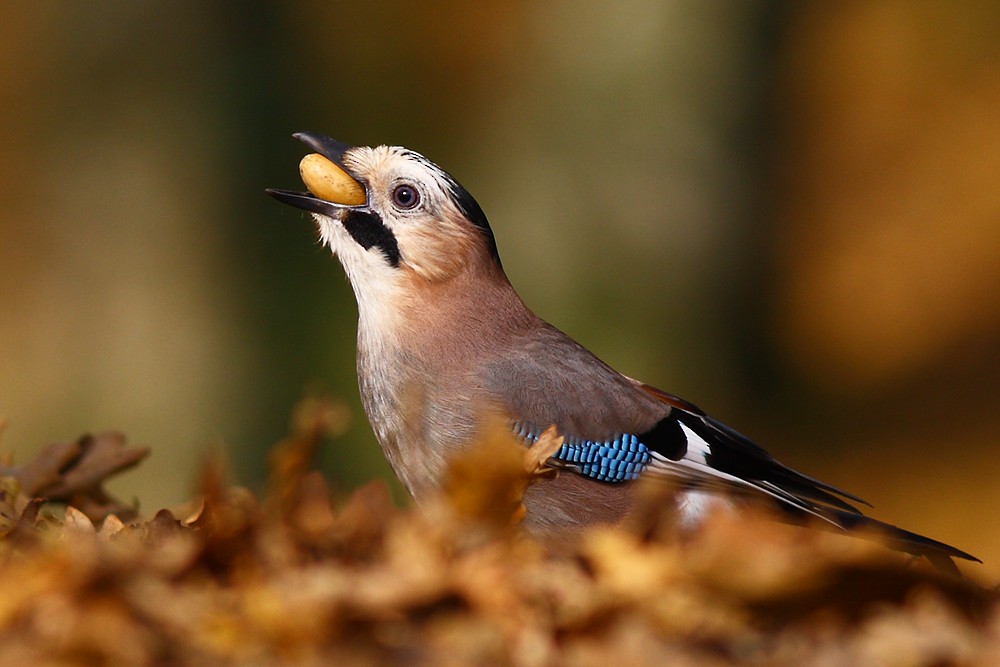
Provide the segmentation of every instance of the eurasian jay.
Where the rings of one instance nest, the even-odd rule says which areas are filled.
[[[813,517],[844,530],[876,527],[893,547],[954,568],[950,557],[978,560],[960,549],[866,517],[849,501],[864,503],[855,496],[784,466],[748,438],[708,415],[691,403],[621,374],[527,308],[504,274],[492,229],[476,200],[454,179],[424,156],[401,147],[353,147],[314,133],[293,135],[322,157],[308,155],[301,166],[309,192],[267,190],[275,199],[313,214],[323,244],[329,246],[343,265],[359,305],[357,369],[362,402],[381,448],[399,479],[418,502],[440,484],[450,455],[474,441],[484,426],[484,414],[504,414],[513,433],[529,444],[554,424],[566,440],[548,462],[563,472],[540,480],[527,488],[524,526],[540,535],[598,522],[619,522],[634,509],[633,482],[641,476],[657,476],[670,480],[681,490],[677,494],[680,520],[693,525],[714,505],[744,502],[747,497],[768,500],[791,515]],[[320,166],[307,173],[308,158],[319,158]]]

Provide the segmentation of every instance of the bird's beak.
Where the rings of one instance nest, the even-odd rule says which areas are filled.
[[[351,146],[319,134],[304,131],[292,135],[318,154],[305,156],[299,168],[309,192],[274,189],[265,189],[267,193],[281,202],[304,210],[332,217],[339,217],[340,212],[347,209],[367,209],[367,196],[365,189],[343,164],[343,155]]]

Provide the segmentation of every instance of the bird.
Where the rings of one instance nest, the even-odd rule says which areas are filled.
[[[575,340],[535,314],[513,288],[503,268],[495,236],[482,208],[457,180],[421,154],[399,146],[351,146],[318,133],[302,132],[292,135],[313,151],[299,166],[308,191],[266,189],[277,201],[312,213],[321,241],[340,259],[358,303],[357,374],[362,403],[376,437],[395,474],[418,504],[440,488],[450,458],[477,439],[487,415],[501,415],[513,435],[529,446],[552,424],[565,439],[546,464],[558,471],[529,486],[524,495],[524,528],[540,536],[600,523],[619,523],[635,511],[634,483],[641,478],[662,478],[676,485],[679,522],[694,527],[715,507],[759,501],[779,507],[789,518],[810,519],[844,532],[875,529],[889,547],[926,559],[943,570],[958,572],[952,559],[981,560],[945,543],[870,518],[856,506],[869,504],[858,497],[780,463],[754,441],[685,400],[616,371]]]

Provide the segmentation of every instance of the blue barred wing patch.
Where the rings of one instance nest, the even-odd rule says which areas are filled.
[[[652,459],[649,448],[634,435],[624,434],[611,439],[603,441],[586,440],[572,435],[565,436],[563,445],[553,454],[552,459],[563,466],[571,467],[582,475],[601,481],[612,482],[625,482],[637,479]],[[515,433],[529,444],[533,444],[539,437],[539,431],[529,425],[518,422],[514,428]]]

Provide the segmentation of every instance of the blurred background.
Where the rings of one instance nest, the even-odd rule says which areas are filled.
[[[438,162],[474,193],[492,221],[510,279],[533,308],[623,371],[692,400],[761,442],[783,461],[867,498],[881,517],[979,554],[998,572],[1000,531],[991,516],[1000,503],[1000,141],[1000,5],[986,1],[793,3],[686,0],[552,3],[448,1],[432,4],[379,1],[360,3],[5,3],[0,6],[0,413],[0,450],[22,460],[48,442],[112,427],[153,448],[152,458],[111,488],[149,511],[186,499],[207,453],[224,452],[242,483],[260,484],[267,447],[284,433],[292,406],[308,389],[326,388],[354,410],[350,431],[323,454],[323,470],[345,491],[375,476],[391,477],[359,406],[353,366],[356,308],[347,280],[304,216],[264,196],[264,187],[298,188],[297,163],[305,150],[289,135],[311,129],[354,144],[405,144]]]

